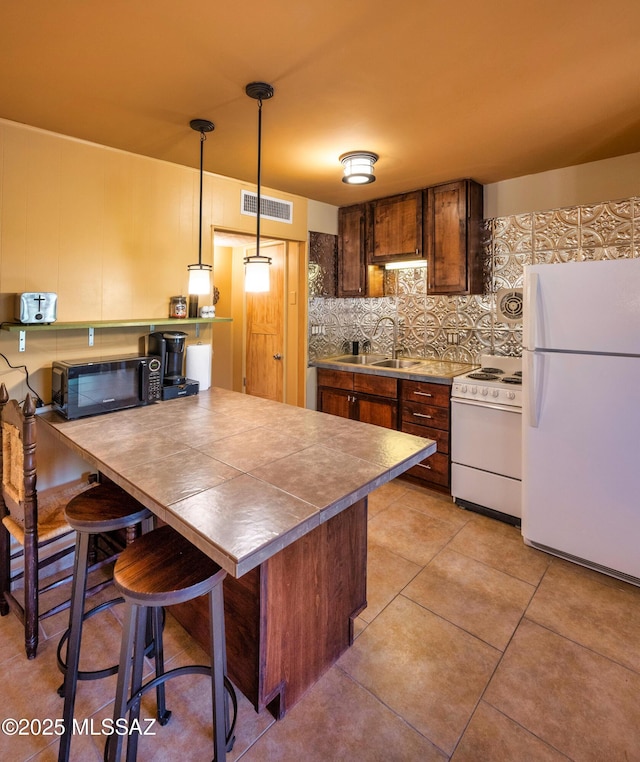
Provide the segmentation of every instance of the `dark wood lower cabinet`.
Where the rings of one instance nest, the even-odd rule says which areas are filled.
[[[437,452],[407,471],[401,476],[430,488],[445,492],[450,492],[450,461],[449,450],[450,428],[450,385],[410,380],[399,380],[392,377],[333,370],[318,368],[317,406],[319,411],[399,430],[437,441]]]
[[[353,413],[352,404],[352,393],[347,391],[325,388],[319,388],[317,404],[319,411],[345,418],[351,418]]]
[[[367,503],[364,499],[325,522],[259,566],[238,579],[227,576],[224,585],[228,670],[230,678],[259,711],[267,707],[276,718],[282,717],[353,642],[353,620],[366,606]],[[171,607],[170,611],[206,650],[208,640],[208,612],[206,600],[201,598],[187,604]]]
[[[401,418],[400,427],[402,431],[437,441],[437,451],[431,456],[407,471],[403,476],[417,480],[428,487],[448,492],[450,485],[450,459],[449,452],[450,430],[450,386],[425,382],[403,381],[401,396]]]
[[[398,379],[364,374],[318,369],[318,391],[317,406],[319,411],[397,430],[398,404]]]

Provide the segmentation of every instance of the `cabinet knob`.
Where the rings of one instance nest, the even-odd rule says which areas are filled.
[[[279,353],[277,353],[273,355],[273,359],[277,360],[281,360],[282,359],[282,355]]]

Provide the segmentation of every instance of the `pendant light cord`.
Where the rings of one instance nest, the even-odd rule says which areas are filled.
[[[201,258],[202,252],[202,228],[203,206],[203,163],[204,141],[206,140],[206,136],[204,130],[201,131],[200,148],[200,177],[199,200],[199,233],[198,256],[198,263],[200,267],[202,264]]]
[[[261,222],[262,190],[262,111],[263,101],[273,97],[274,91],[272,86],[264,82],[251,82],[245,88],[246,94],[258,102],[258,139],[257,160],[256,227],[256,242],[254,255],[245,257],[244,265],[271,265],[271,259],[260,254]],[[257,288],[252,286],[251,291],[260,291],[265,289]],[[268,280],[268,270],[265,274]]]
[[[258,161],[257,178],[257,207],[256,214],[257,218],[256,225],[256,256],[260,256],[260,230],[261,208],[261,156],[262,134],[262,98],[258,98],[258,152],[257,157]]]

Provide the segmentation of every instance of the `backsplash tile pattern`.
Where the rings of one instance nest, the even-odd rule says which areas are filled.
[[[320,296],[317,289],[310,288],[309,315],[309,355],[311,360],[348,351],[352,340],[374,351],[391,352],[393,331],[390,321],[382,322],[374,336],[377,320],[386,315],[398,320],[398,342],[405,354],[457,361],[477,362],[481,354],[494,352],[501,355],[520,356],[522,351],[522,325],[502,323],[496,317],[495,296],[498,289],[523,287],[524,265],[634,257],[640,257],[640,197],[622,200],[522,214],[485,220],[483,224],[484,294],[471,296],[429,296],[426,285],[426,268],[417,268],[385,272],[385,298],[340,299]]]
[[[337,292],[337,239],[335,235],[309,232],[309,296],[335,296]]]

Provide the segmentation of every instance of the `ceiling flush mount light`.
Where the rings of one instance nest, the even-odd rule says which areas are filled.
[[[368,184],[375,181],[374,166],[379,157],[375,153],[363,151],[355,151],[344,154],[340,156],[340,160],[344,168],[343,182],[349,184]]]
[[[248,96],[258,101],[258,132],[257,177],[256,224],[256,242],[255,255],[244,257],[245,271],[245,292],[269,292],[270,284],[269,272],[272,258],[260,255],[261,188],[261,153],[262,131],[262,102],[273,97],[274,91],[272,86],[263,82],[253,82],[246,85],[245,91]]]
[[[215,127],[211,121],[203,119],[195,119],[190,121],[190,127],[194,130],[200,132],[200,178],[199,201],[199,233],[198,256],[198,263],[194,264],[188,265],[189,280],[188,287],[188,294],[196,296],[196,314],[197,312],[197,295],[205,295],[211,293],[210,274],[211,276],[212,266],[207,264],[202,264],[202,229],[203,187],[203,162],[204,142],[206,139],[206,133],[212,132]]]

